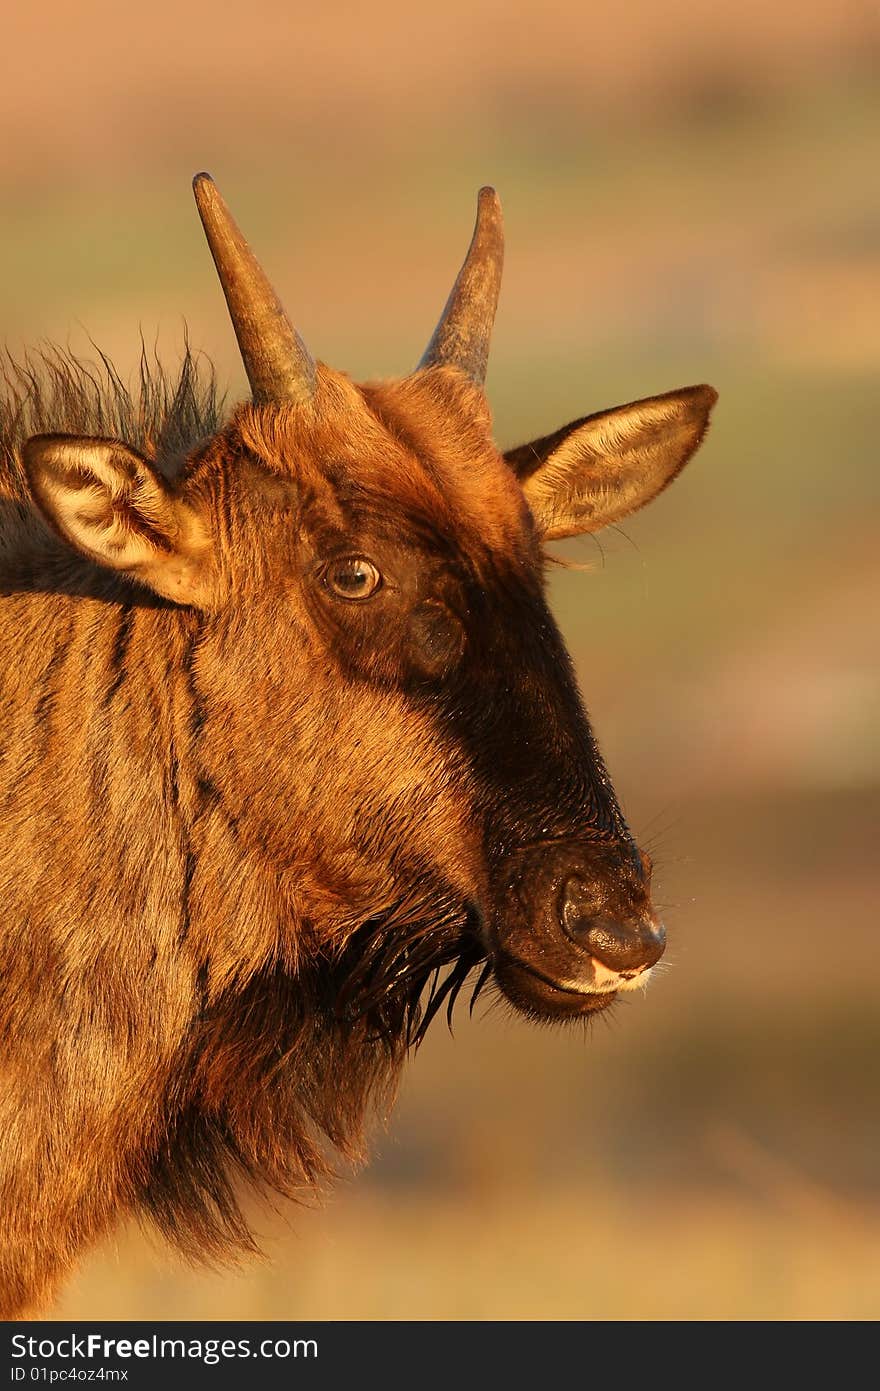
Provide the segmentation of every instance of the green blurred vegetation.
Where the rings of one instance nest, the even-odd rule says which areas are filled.
[[[483,7],[418,16],[384,0],[370,46],[345,5],[286,29],[283,7],[266,3],[199,45],[194,18],[178,34],[163,0],[139,68],[106,66],[108,31],[94,19],[42,42],[49,70],[69,42],[77,87],[49,86],[37,111],[11,67],[0,101],[28,112],[0,157],[0,314],[10,348],[46,336],[84,345],[83,327],[127,369],[136,362],[138,325],[173,357],[184,316],[235,392],[242,388],[232,337],[188,194],[189,175],[211,167],[315,351],[359,377],[406,371],[419,357],[464,248],[478,184],[492,180],[505,200],[509,253],[489,385],[501,443],[515,443],[603,406],[707,379],[722,393],[708,442],[675,487],[623,528],[563,549],[591,571],[554,570],[551,589],[614,780],[636,831],[651,848],[670,933],[669,970],[590,1034],[538,1030],[495,1008],[431,1035],[408,1073],[400,1104],[366,1174],[345,1184],[326,1209],[259,1217],[273,1264],[234,1274],[190,1274],[131,1234],[97,1252],[57,1307],[60,1317],[876,1317],[880,1309],[880,1151],[876,829],[880,809],[877,406],[880,363],[879,34],[865,13],[822,4],[786,5],[788,27],[749,4],[678,27],[657,0],[631,0],[625,18],[643,37],[625,59],[616,18],[565,5],[542,16],[531,56],[523,34],[536,11],[516,4],[495,33],[478,25]],[[300,57],[299,81],[269,80]],[[258,52],[262,22],[277,40]]]

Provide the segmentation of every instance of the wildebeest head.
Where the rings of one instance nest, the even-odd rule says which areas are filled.
[[[592,735],[568,658],[545,598],[543,544],[619,521],[668,485],[700,443],[716,394],[707,386],[691,387],[579,420],[546,437],[502,455],[494,444],[483,382],[501,272],[501,211],[491,190],[482,190],[473,242],[435,334],[416,372],[401,380],[362,387],[311,359],[209,178],[198,176],[196,196],[251,383],[252,401],[237,409],[222,432],[193,450],[174,476],[119,441],[38,435],[23,450],[32,494],[56,530],[84,555],[191,612],[195,635],[190,679],[198,713],[198,769],[243,842],[270,864],[285,886],[292,927],[270,948],[295,966],[324,964],[338,1016],[368,1015],[383,1032],[419,1032],[419,999],[433,979],[428,1015],[480,964],[513,1003],[533,1016],[584,1017],[643,979],[664,950],[664,933],[650,902],[650,864],[632,841]]]

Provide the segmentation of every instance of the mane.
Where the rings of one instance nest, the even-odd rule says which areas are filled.
[[[139,361],[133,381],[126,382],[108,357],[96,347],[94,362],[51,343],[26,352],[19,360],[7,351],[0,353],[0,472],[18,477],[18,454],[24,441],[33,434],[56,433],[116,438],[160,463],[187,452],[202,439],[217,432],[223,422],[224,398],[219,394],[213,364],[201,353],[193,353],[187,341],[177,369],[167,370],[155,354],[150,358],[142,339]]]

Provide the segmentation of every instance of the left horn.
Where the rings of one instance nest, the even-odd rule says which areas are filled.
[[[289,320],[275,292],[209,175],[201,172],[193,181],[195,200],[226,300],[254,401],[263,403],[289,401],[304,403],[312,399],[315,389],[315,365],[303,342]]]
[[[500,201],[493,188],[485,187],[479,191],[476,223],[470,247],[439,322],[418,367],[447,365],[459,368],[481,387],[485,380],[491,334],[498,302],[503,264],[503,223]]]

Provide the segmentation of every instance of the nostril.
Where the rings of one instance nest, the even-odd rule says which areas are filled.
[[[654,965],[661,957],[665,948],[665,931],[660,924],[640,922],[630,924],[614,922],[606,917],[595,918],[584,936],[580,939],[588,951],[610,969],[622,973],[641,970]]]
[[[571,876],[564,884],[561,897],[561,913],[563,928],[570,937],[579,943],[599,911],[599,904],[584,882],[576,876]]]
[[[617,921],[598,911],[596,901],[583,881],[574,876],[564,886],[561,905],[561,923],[566,935],[579,947],[595,957],[610,969],[621,973],[638,971],[654,965],[661,957],[665,948],[666,934],[662,924],[644,920],[625,922]]]

